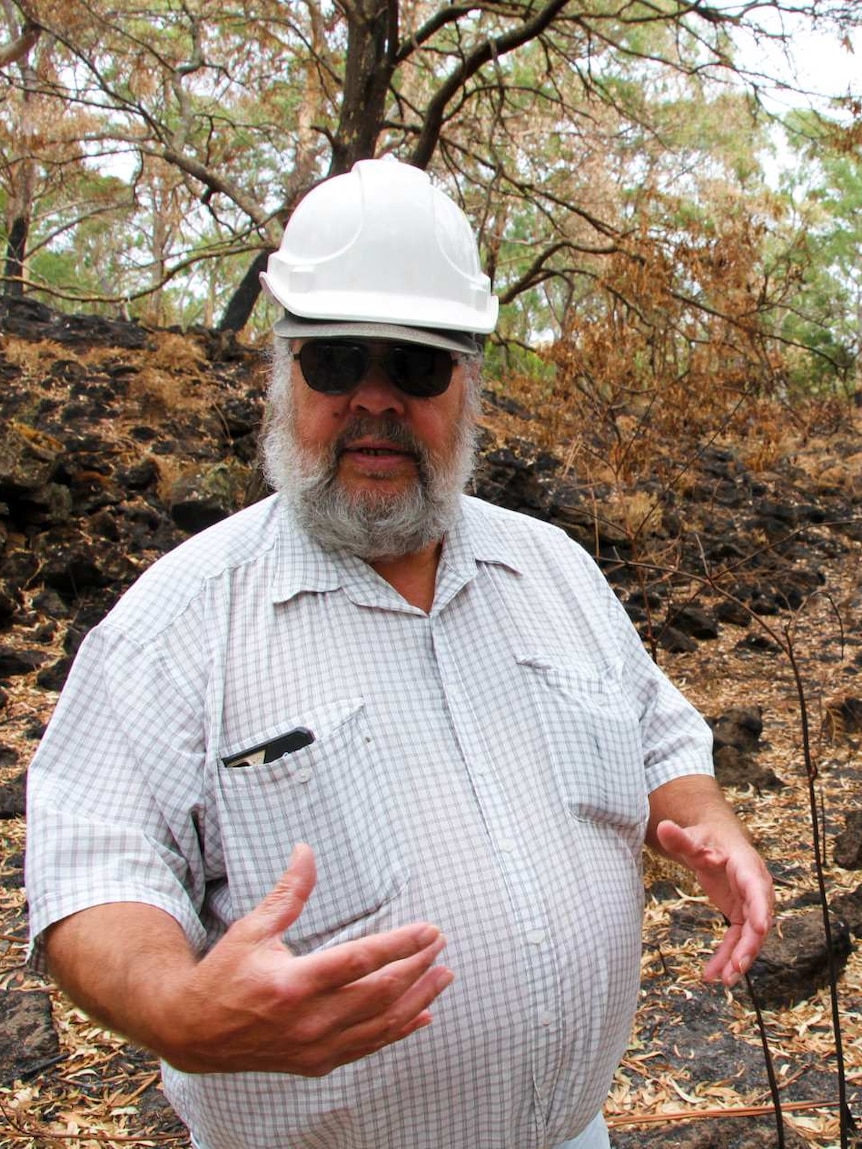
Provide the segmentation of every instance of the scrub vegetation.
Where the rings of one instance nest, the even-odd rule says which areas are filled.
[[[74,0],[5,0],[0,9],[0,238],[5,247],[3,290],[74,310],[132,317],[157,325],[218,327],[252,340],[268,330],[275,310],[260,298],[259,273],[299,198],[320,179],[348,170],[357,159],[391,154],[426,169],[461,202],[479,231],[483,261],[504,306],[489,360],[497,370],[541,370],[531,350],[556,341],[559,375],[565,387],[677,387],[711,402],[717,368],[723,390],[846,393],[855,389],[859,337],[859,98],[847,90],[812,110],[786,73],[778,85],[757,52],[802,51],[812,28],[848,47],[862,15],[854,0],[753,4],[506,2],[459,5],[430,0],[310,0],[292,5],[252,0],[239,9],[197,2],[144,8]]]

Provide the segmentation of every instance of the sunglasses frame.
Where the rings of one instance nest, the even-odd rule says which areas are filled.
[[[326,337],[308,339],[298,351],[292,353],[292,358],[299,363],[305,383],[317,393],[333,396],[341,396],[349,393],[362,383],[374,365],[380,365],[394,386],[411,398],[432,398],[443,394],[449,388],[458,358],[457,354],[446,349],[433,347],[428,345],[394,341],[386,342],[382,353],[372,354],[370,341],[357,339]],[[312,380],[315,374],[313,365],[303,360],[303,355],[321,345],[351,348],[360,353],[362,360],[362,372],[352,383],[320,386],[321,379]],[[399,380],[397,367],[393,372],[392,356],[424,353],[435,356],[434,375],[439,377],[431,389],[415,389],[407,379]],[[448,361],[445,365],[439,361],[444,355]]]

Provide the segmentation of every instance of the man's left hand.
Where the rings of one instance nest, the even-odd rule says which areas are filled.
[[[740,826],[738,832],[721,821],[691,824],[686,829],[673,820],[662,820],[654,827],[655,843],[664,854],[693,872],[704,891],[728,921],[728,929],[719,947],[704,968],[704,980],[723,982],[728,988],[737,984],[749,969],[760,950],[772,923],[773,901],[772,880],[761,858],[745,837]]]

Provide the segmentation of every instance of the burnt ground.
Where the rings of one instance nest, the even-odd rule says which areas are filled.
[[[850,403],[791,408],[764,400],[746,428],[663,438],[661,427],[651,428],[652,451],[632,478],[573,451],[582,429],[519,381],[487,390],[477,487],[482,496],[557,522],[596,555],[660,664],[715,725],[717,770],[770,865],[778,889],[778,923],[764,960],[751,972],[784,1115],[785,1145],[839,1145],[839,1061],[829,986],[829,952],[835,969],[846,1097],[851,1115],[862,1119],[862,964],[857,937],[862,856],[854,830],[862,765],[862,414]],[[24,966],[23,791],[26,769],[82,636],[158,553],[261,493],[254,455],[262,408],[263,369],[259,353],[207,332],[164,332],[84,317],[62,317],[27,302],[0,307],[0,1065],[0,1146],[188,1145],[184,1131],[163,1101],[153,1059],[102,1031]],[[641,1003],[632,1040],[609,1097],[607,1113],[615,1146],[757,1149],[780,1144],[752,994],[703,985],[698,973],[722,926],[682,873],[649,859]],[[813,850],[812,801],[824,860],[823,881],[832,910],[830,951],[825,944]]]

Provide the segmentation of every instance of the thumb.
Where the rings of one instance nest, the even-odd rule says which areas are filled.
[[[662,851],[669,857],[674,860],[690,859],[692,855],[698,852],[699,845],[692,835],[677,823],[671,820],[663,820],[656,828],[656,839]]]
[[[247,924],[252,926],[253,940],[263,941],[280,935],[299,918],[316,883],[316,867],[312,848],[304,843],[298,843],[293,850],[287,868],[271,891],[247,917]]]
[[[724,867],[727,862],[727,853],[721,846],[712,842],[707,832],[701,827],[684,828],[674,821],[666,820],[659,823],[656,829],[656,839],[665,855],[695,872],[717,867]]]
[[[674,821],[666,819],[658,823],[656,830],[656,837],[663,849],[672,851],[685,845],[688,839],[686,832]]]

